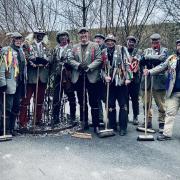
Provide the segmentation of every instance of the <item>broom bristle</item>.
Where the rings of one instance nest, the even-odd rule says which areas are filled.
[[[154,141],[154,137],[151,135],[139,135],[137,139],[139,141]]]
[[[101,139],[102,138],[113,136],[115,135],[115,133],[113,129],[106,129],[108,130],[103,130],[98,133],[98,135]]]
[[[12,140],[12,136],[10,135],[2,135],[4,136],[0,136],[0,142],[7,141],[8,141]]]

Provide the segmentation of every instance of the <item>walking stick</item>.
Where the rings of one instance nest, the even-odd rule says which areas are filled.
[[[7,141],[12,140],[12,135],[6,135],[6,92],[3,92],[3,136],[0,136],[0,141]]]
[[[145,98],[144,96],[145,100],[144,98],[145,104],[145,134],[143,135],[139,135],[137,139],[139,141],[154,141],[154,137],[151,135],[147,135],[147,75],[145,75]],[[145,68],[146,70],[146,67]]]
[[[36,88],[35,99],[34,108],[34,112],[33,125],[33,134],[35,134],[35,129],[36,121],[37,107],[37,102],[38,90],[39,76],[39,67],[38,65],[37,73],[36,84]]]

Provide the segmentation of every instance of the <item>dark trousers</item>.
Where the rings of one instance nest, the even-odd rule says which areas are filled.
[[[61,107],[62,104],[61,104],[63,92],[63,90],[66,95],[67,95],[69,103],[70,109],[70,114],[71,120],[75,120],[76,106],[76,101],[75,94],[72,83],[70,88],[69,86],[67,89],[66,82],[64,85],[62,82],[60,83],[61,80],[60,75],[57,75],[55,78],[54,82],[54,86],[53,103],[53,119],[55,123],[58,123],[59,121],[59,115]]]
[[[85,122],[83,123],[88,123],[88,114],[87,97],[87,93],[88,91],[89,103],[91,108],[92,122],[94,127],[98,127],[99,125],[99,113],[98,98],[99,92],[98,94],[99,87],[99,83],[90,83],[87,77],[85,76],[85,88],[86,92],[85,93],[85,97],[83,97],[84,83],[84,76],[82,75],[80,75],[78,80],[77,83],[74,84],[75,89],[77,92],[78,102],[80,106],[80,121]],[[85,103],[83,103],[83,98],[85,98]],[[83,111],[83,106],[85,109],[85,111]],[[83,117],[84,115],[84,119]]]
[[[119,125],[121,130],[126,130],[127,128],[127,122],[128,118],[127,109],[127,105],[128,91],[127,86],[124,85],[120,86],[115,86],[113,82],[111,85],[110,83],[109,100],[109,127],[116,130],[117,129],[116,118],[116,99],[117,101],[120,109],[119,112]]]
[[[27,84],[27,88],[26,97],[22,99],[20,110],[20,117],[19,115],[20,124],[21,126],[26,127],[29,120],[27,112],[27,106],[31,105],[30,104],[30,101],[33,94],[35,99],[36,91],[36,84]],[[39,79],[38,88],[37,100],[36,111],[36,121],[37,123],[41,121],[42,119],[42,108],[44,100],[45,93],[46,87],[46,83],[42,83]]]
[[[6,115],[6,130],[10,130],[10,116],[13,104],[13,100],[14,94],[6,94],[6,105],[5,109],[6,113],[5,111]],[[4,104],[3,93],[0,93],[0,130],[2,133],[4,125],[3,123],[4,119],[3,120],[4,116]]]
[[[10,130],[13,131],[15,126],[15,123],[19,114],[20,110],[20,106],[21,100],[25,92],[24,91],[24,84],[21,80],[18,84],[17,89],[16,87],[16,91],[13,97],[13,104],[10,115]]]
[[[139,114],[139,95],[140,85],[139,83],[135,83],[132,81],[128,86],[128,114],[129,112],[129,97],[131,97],[132,105],[133,113],[134,117],[137,117]]]
[[[99,118],[100,122],[103,122],[103,103],[105,100],[105,96],[106,88],[105,83],[103,83],[102,79],[99,83],[99,92],[98,90],[99,95],[98,99],[99,113]]]

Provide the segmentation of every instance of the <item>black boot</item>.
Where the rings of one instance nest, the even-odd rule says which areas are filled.
[[[138,125],[139,124],[138,117],[139,116],[134,116],[133,119],[133,125]]]
[[[157,140],[160,141],[162,141],[171,140],[172,138],[168,136],[163,135],[165,134],[161,134],[157,136]]]
[[[159,133],[163,133],[164,127],[164,122],[160,122],[159,125]]]
[[[120,129],[119,134],[121,136],[125,136],[127,134],[127,130]]]
[[[84,130],[88,130],[89,129],[88,120],[88,108],[86,104],[85,108],[85,112],[83,112],[83,106],[80,106],[80,119],[81,125]],[[86,117],[83,117],[84,116]]]
[[[94,133],[96,133],[98,135],[100,131],[99,127],[94,127]]]
[[[99,132],[99,108],[91,108],[92,121],[94,129],[94,132],[97,133]]]
[[[125,136],[126,132],[127,128],[128,117],[127,108],[125,106],[121,106],[120,108],[119,117],[119,121],[120,131],[124,131],[125,133],[123,133]]]
[[[70,123],[71,125],[75,125],[76,117],[76,103],[72,102],[71,104],[70,102]]]

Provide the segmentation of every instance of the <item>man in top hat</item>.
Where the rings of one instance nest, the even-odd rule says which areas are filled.
[[[147,116],[148,121],[147,128],[151,129],[152,127],[152,114],[151,110],[152,102],[152,95],[158,108],[159,115],[158,119],[159,125],[159,132],[162,132],[164,126],[165,110],[165,98],[166,82],[166,78],[167,80],[165,73],[162,72],[157,75],[150,77],[149,75],[147,78]],[[165,61],[168,56],[168,52],[167,48],[161,46],[161,37],[159,34],[155,33],[150,36],[151,44],[151,48],[148,48],[144,50],[143,57],[140,62],[141,68],[146,68],[144,67],[151,68],[156,67],[156,66]],[[145,106],[145,89],[144,78],[143,76],[141,82],[142,97],[144,108]],[[142,125],[144,128],[144,123]]]
[[[7,126],[7,130],[13,135],[15,135],[14,131],[15,121],[18,115],[20,106],[20,101],[22,97],[24,97],[25,93],[26,71],[26,61],[24,53],[22,47],[21,48],[23,37],[20,33],[16,32],[12,33],[11,34],[11,45],[3,48],[2,49],[1,57],[0,62],[0,89],[1,93],[0,97],[0,117],[2,117],[3,101],[3,97],[2,93],[6,91],[6,110]],[[2,129],[2,122],[1,124],[1,131]]]
[[[133,78],[128,86],[128,110],[129,108],[129,97],[130,97],[132,102],[133,118],[133,123],[134,125],[138,125],[139,106],[139,98],[140,80],[139,62],[141,58],[140,51],[136,48],[137,40],[134,36],[128,36],[127,39],[127,48],[129,53],[131,57],[129,60],[130,60],[130,68],[133,74]]]
[[[98,84],[100,80],[100,67],[102,63],[101,60],[101,51],[97,43],[96,43],[89,41],[89,33],[87,27],[83,27],[79,29],[78,33],[80,41],[79,43],[74,45],[72,49],[72,52],[69,54],[68,61],[72,68],[72,82],[74,85],[77,92],[78,101],[80,106],[80,120],[82,123],[84,129],[88,129],[89,128],[88,123],[88,115],[87,96],[86,92],[88,92],[89,102],[91,109],[92,120],[94,128],[94,132],[97,133],[99,132],[99,117],[98,96],[99,84]]]
[[[71,68],[67,67],[67,59],[68,51],[70,51],[72,47],[69,43],[70,43],[70,39],[69,34],[66,30],[62,32],[58,32],[56,37],[57,43],[58,43],[54,49],[52,56],[53,70],[55,72],[54,79],[54,86],[53,105],[53,120],[54,124],[58,124],[59,122],[59,116],[63,92],[63,90],[65,94],[67,94],[69,102],[70,108],[70,113],[71,123],[74,123],[75,119],[76,107],[76,100],[74,91],[71,80]]]
[[[107,48],[106,51],[106,60],[104,61],[104,65],[102,75],[106,83],[110,83],[109,96],[108,112],[109,118],[109,128],[113,129],[116,131],[117,130],[116,115],[116,101],[117,99],[120,110],[118,120],[120,129],[119,134],[122,136],[127,135],[128,110],[127,112],[128,93],[128,89],[127,86],[131,81],[131,76],[132,74],[130,70],[130,65],[129,67],[128,63],[130,56],[127,50],[127,48],[119,45],[116,45],[116,41],[115,37],[111,34],[110,34],[106,37],[105,42]],[[108,75],[107,69],[110,68],[110,74]],[[107,67],[109,63],[110,67]]]
[[[165,123],[164,127],[163,134],[160,134],[157,138],[159,141],[170,140],[172,136],[173,127],[176,114],[178,113],[178,110],[180,106],[180,40],[179,38],[176,42],[176,54],[171,55],[167,58],[165,62],[159,65],[154,68],[149,70],[147,69],[144,70],[144,75],[149,75],[153,76],[167,70],[168,71],[167,88],[166,94],[167,98],[166,103],[166,110]]]
[[[42,125],[42,108],[44,100],[45,93],[46,87],[48,80],[48,65],[50,57],[48,45],[48,39],[46,34],[43,30],[39,29],[39,30],[34,32],[34,33],[29,35],[25,38],[25,42],[27,43],[29,52],[27,61],[28,65],[27,72],[27,88],[26,97],[22,100],[19,119],[20,121],[20,125],[23,131],[27,128],[28,119],[27,112],[27,108],[30,104],[30,100],[33,94],[34,94],[34,98],[38,100],[37,101],[35,105],[34,109],[36,109],[36,115],[35,120],[36,125]],[[37,90],[39,92],[36,92],[36,88]],[[36,98],[36,94],[37,94],[37,98]]]

